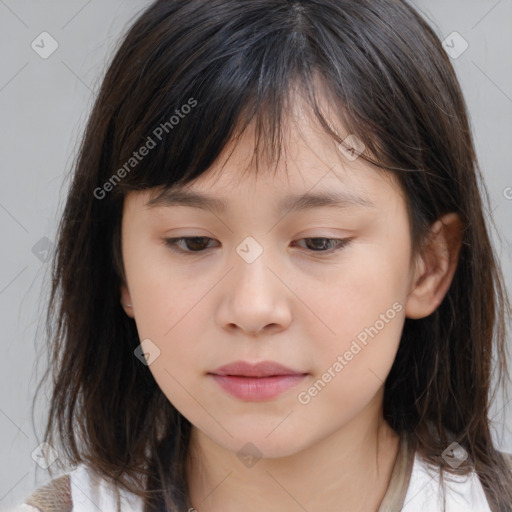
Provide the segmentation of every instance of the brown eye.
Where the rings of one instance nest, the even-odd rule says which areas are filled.
[[[202,252],[206,249],[208,244],[207,241],[214,240],[208,237],[183,237],[181,238],[168,238],[164,239],[165,244],[173,250],[177,252],[186,253],[197,253]],[[181,247],[179,244],[182,242]]]
[[[346,246],[352,239],[336,239],[321,237],[316,237],[314,238],[308,238],[300,239],[306,241],[306,246],[311,252],[326,253],[331,253],[336,251]]]

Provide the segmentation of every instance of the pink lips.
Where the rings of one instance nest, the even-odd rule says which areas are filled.
[[[223,366],[209,373],[212,377],[224,390],[237,398],[248,401],[263,401],[273,398],[297,385],[307,374],[302,372],[296,371],[274,362],[270,361],[264,361],[254,365],[243,361],[239,361]]]

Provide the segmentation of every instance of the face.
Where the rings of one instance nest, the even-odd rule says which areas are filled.
[[[229,146],[210,171],[184,189],[189,193],[197,193],[224,203],[224,209],[174,198],[150,206],[155,190],[132,193],[125,200],[122,223],[122,250],[127,284],[122,290],[127,314],[134,317],[151,373],[172,404],[201,432],[217,444],[235,453],[250,441],[266,457],[288,456],[312,445],[353,421],[379,396],[398,349],[411,282],[410,261],[411,251],[407,208],[396,181],[360,158],[349,158],[315,123],[300,115],[296,123],[290,122],[279,167],[241,175],[253,156],[254,134],[250,130],[233,146]],[[253,364],[265,361],[275,362],[294,372],[283,377],[284,370],[261,367],[274,377],[247,377],[248,371],[238,367],[239,377],[219,377],[219,367],[241,361]],[[303,194],[339,196],[333,205],[323,201],[296,201]]]

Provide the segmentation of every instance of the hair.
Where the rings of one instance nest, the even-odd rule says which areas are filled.
[[[105,479],[143,498],[146,511],[187,509],[190,505],[185,472],[191,426],[161,391],[148,368],[133,355],[140,342],[134,320],[126,315],[120,304],[120,287],[125,281],[120,242],[120,229],[124,197],[131,191],[162,190],[192,182],[212,166],[228,143],[240,136],[249,125],[255,126],[255,156],[265,150],[271,163],[280,157],[284,116],[299,92],[328,136],[339,144],[343,139],[323,113],[318,100],[320,92],[348,134],[356,134],[366,147],[360,157],[396,177],[407,204],[413,255],[421,253],[433,222],[446,213],[457,212],[463,224],[462,241],[456,272],[445,298],[434,312],[423,319],[405,319],[397,356],[385,383],[383,415],[397,434],[407,435],[424,460],[452,474],[467,474],[474,466],[493,510],[509,510],[512,503],[512,471],[491,440],[489,409],[494,396],[491,370],[496,369],[497,385],[504,388],[508,378],[506,332],[510,304],[499,263],[489,237],[483,198],[489,199],[475,153],[466,106],[454,69],[434,30],[406,1],[394,0],[156,0],[137,17],[117,47],[94,104],[75,163],[51,267],[52,281],[45,323],[53,388],[44,438],[51,444],[61,443],[60,453],[72,464],[87,463]],[[455,440],[470,454],[468,460],[456,469],[446,464],[440,454]],[[144,158],[133,160],[135,151],[154,142]]]

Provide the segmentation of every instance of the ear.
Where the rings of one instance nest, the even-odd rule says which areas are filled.
[[[415,270],[406,304],[406,317],[414,319],[426,317],[436,310],[444,298],[450,286],[457,267],[462,238],[462,223],[458,214],[454,213],[449,213],[439,219],[432,225],[427,243],[416,261]]]
[[[133,307],[130,295],[128,288],[124,283],[122,286],[121,284],[121,304],[125,312],[129,317],[134,318]]]

